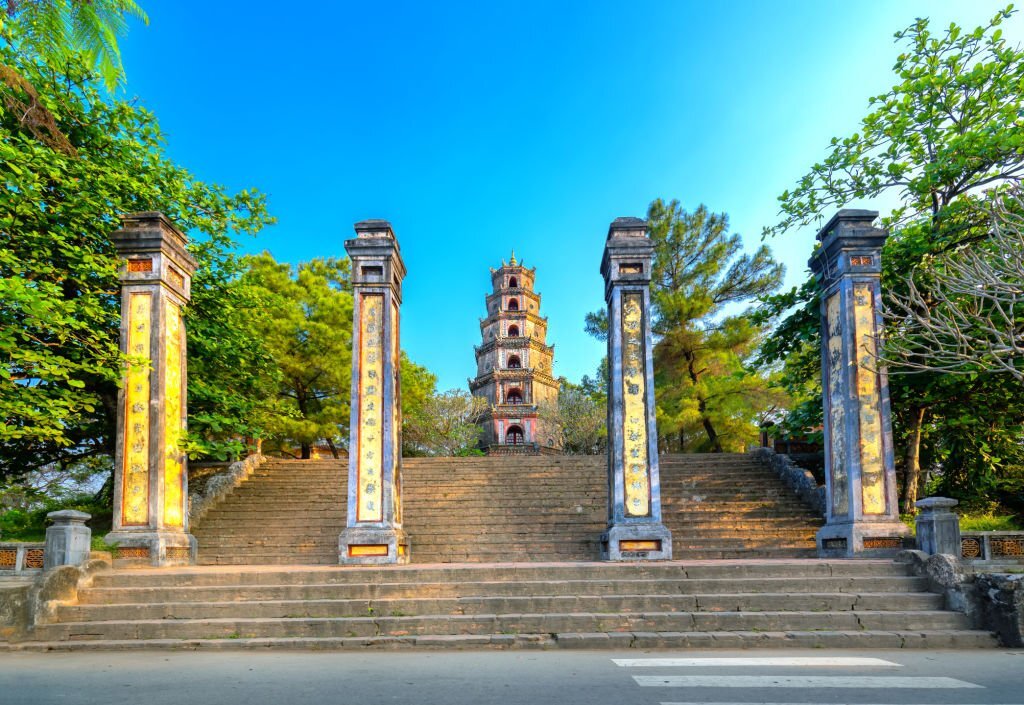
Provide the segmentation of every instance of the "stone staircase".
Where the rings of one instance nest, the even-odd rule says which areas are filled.
[[[598,537],[606,526],[607,502],[606,459],[602,456],[523,456],[463,458],[411,458],[403,460],[405,527],[410,537],[413,563],[507,562],[512,561],[584,561],[598,559]],[[676,558],[749,558],[814,556],[814,533],[822,523],[756,457],[740,454],[716,455],[666,455],[661,458],[664,522],[673,533]],[[337,536],[345,526],[347,467],[344,461],[300,461],[270,460],[206,516],[193,531],[200,543],[199,561],[204,564],[337,564]]]
[[[32,641],[0,645],[4,649],[67,650],[134,648],[209,649],[276,648],[710,648],[783,647],[826,648],[967,648],[996,646],[992,634],[971,630],[964,614],[942,610],[942,596],[927,592],[924,579],[911,576],[907,565],[883,561],[825,561],[792,559],[784,561],[665,562],[649,564],[566,563],[556,564],[476,564],[376,567],[302,566],[280,567],[224,566],[106,571],[95,576],[91,585],[79,590],[77,604],[59,606],[53,622],[37,626]]]

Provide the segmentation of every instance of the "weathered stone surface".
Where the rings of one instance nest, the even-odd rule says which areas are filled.
[[[654,246],[647,234],[647,222],[637,218],[617,218],[609,227],[600,269],[605,285],[605,297],[608,310],[608,477],[609,481],[608,528],[601,537],[601,555],[604,560],[667,560],[673,557],[671,531],[663,525],[661,489],[654,393],[653,356],[650,287]]]
[[[267,458],[259,453],[254,453],[239,461],[234,462],[223,472],[213,476],[207,480],[201,492],[193,492],[189,494],[188,502],[190,527],[194,530],[199,524],[210,508],[223,501],[227,495],[237,488],[255,472]]]
[[[928,554],[946,554],[960,558],[961,553],[961,540],[959,526],[959,517],[951,510],[959,503],[955,499],[939,497],[929,497],[916,502],[916,506],[921,510],[916,517],[916,538],[919,549]]]
[[[893,556],[903,548],[902,540],[910,530],[899,521],[887,375],[876,349],[881,320],[881,252],[888,232],[873,225],[878,212],[848,209],[840,210],[816,235],[821,245],[808,264],[821,283],[822,365],[827,501],[826,525],[817,536],[820,557]]]
[[[982,574],[977,576],[975,586],[980,604],[978,610],[982,627],[995,632],[1004,646],[1016,648],[1024,647],[1024,574]]]
[[[91,518],[90,514],[73,510],[61,510],[47,514],[47,519],[53,523],[46,529],[46,541],[44,559],[44,570],[63,565],[79,565],[89,560],[91,549],[91,529],[84,524]]]
[[[806,505],[823,517],[826,516],[827,508],[825,486],[819,486],[811,472],[796,465],[788,455],[778,454],[767,448],[755,448],[751,454],[760,459],[776,472],[785,485],[791,489]]]

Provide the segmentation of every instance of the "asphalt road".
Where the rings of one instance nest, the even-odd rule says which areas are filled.
[[[482,703],[585,705],[622,705],[670,703],[733,704],[768,703],[837,703],[883,705],[1024,704],[1024,651],[837,651],[758,650],[752,651],[645,651],[333,652],[190,652],[0,653],[0,705],[82,704],[123,705],[251,705],[305,703],[320,705],[478,705]]]

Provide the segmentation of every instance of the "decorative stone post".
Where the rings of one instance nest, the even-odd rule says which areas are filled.
[[[827,498],[827,524],[817,533],[818,553],[823,557],[877,556],[892,555],[900,550],[909,529],[899,521],[887,376],[877,357],[877,337],[882,326],[880,281],[881,251],[888,232],[872,225],[879,214],[874,211],[845,209],[838,212],[816,236],[822,245],[809,262],[822,287],[822,366]]]
[[[177,446],[186,429],[186,340],[181,308],[190,300],[190,284],[196,265],[185,249],[186,238],[162,212],[144,212],[124,216],[122,228],[111,236],[118,253],[124,260],[121,267],[121,351],[129,357],[124,383],[119,393],[115,466],[113,529],[106,539],[113,547],[114,565],[137,564],[158,566],[194,563],[196,544],[188,529],[186,456]]]
[[[354,309],[347,527],[339,536],[339,561],[343,564],[373,564],[405,563],[409,561],[409,544],[402,526],[401,503],[401,444],[399,316],[402,284],[406,271],[391,224],[383,220],[368,220],[355,224],[356,238],[344,242],[351,260]]]
[[[649,288],[654,247],[647,235],[647,222],[637,218],[617,218],[610,226],[601,266],[608,309],[608,411],[609,527],[601,537],[602,558],[606,560],[645,560],[672,559],[672,534],[661,522],[659,467],[655,410]]]
[[[91,529],[84,524],[91,518],[90,514],[74,510],[61,510],[48,513],[46,518],[54,523],[45,530],[44,570],[63,565],[81,565],[89,559],[91,551]]]
[[[920,550],[930,555],[939,554],[949,554],[959,559],[962,553],[959,517],[951,510],[959,504],[957,499],[941,497],[929,497],[916,502],[915,506],[921,509],[916,518],[916,539]]]

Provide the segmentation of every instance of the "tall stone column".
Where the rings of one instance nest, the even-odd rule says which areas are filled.
[[[816,236],[821,244],[809,264],[822,285],[822,369],[827,499],[827,523],[817,534],[818,552],[822,557],[877,556],[890,555],[900,550],[909,529],[899,520],[887,375],[878,358],[878,335],[882,327],[880,278],[881,270],[881,251],[888,232],[872,225],[879,214],[874,211],[841,209]]]
[[[196,541],[188,532],[187,458],[177,446],[186,429],[186,340],[181,308],[190,300],[190,284],[196,265],[185,249],[186,238],[162,212],[144,212],[123,216],[122,228],[111,236],[116,249],[123,260],[121,267],[121,315],[120,348],[129,359],[118,401],[115,465],[113,530],[105,539],[113,545],[114,564],[175,565],[195,562]]]
[[[347,527],[339,536],[339,561],[343,564],[380,564],[409,562],[409,544],[402,526],[401,491],[401,461],[400,358],[399,327],[402,282],[406,271],[391,224],[383,220],[368,220],[355,224],[357,238],[345,241],[345,248],[351,258],[354,308]]]
[[[608,409],[609,527],[601,537],[602,557],[606,560],[643,560],[672,559],[671,532],[662,524],[653,374],[653,363],[649,291],[654,247],[647,235],[647,221],[635,218],[617,218],[610,226],[601,266],[608,309]]]

